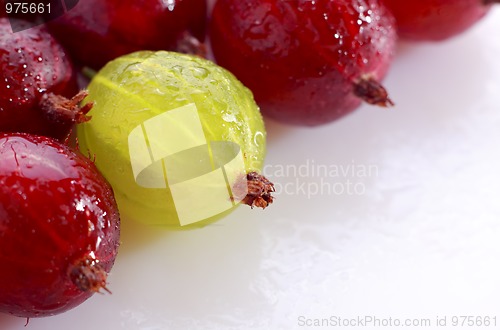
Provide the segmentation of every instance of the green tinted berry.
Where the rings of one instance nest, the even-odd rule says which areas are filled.
[[[261,115],[250,91],[239,82],[231,73],[209,61],[197,57],[162,51],[156,52],[142,51],[120,57],[110,62],[96,74],[88,87],[89,95],[84,102],[94,102],[94,107],[89,113],[92,119],[78,127],[78,138],[81,151],[94,157],[96,165],[113,186],[122,215],[148,223],[175,227],[188,224],[203,225],[213,221],[220,212],[232,209],[243,197],[241,189],[248,173],[258,172],[262,167],[265,150],[265,129]],[[273,200],[267,195],[267,200],[243,200],[247,204],[264,207]]]

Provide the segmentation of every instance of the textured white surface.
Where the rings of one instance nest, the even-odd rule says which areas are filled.
[[[299,325],[300,317],[315,318],[371,316],[398,319],[431,319],[434,329],[436,316],[448,316],[448,326],[439,329],[461,329],[450,325],[452,315],[496,316],[500,328],[500,43],[500,7],[465,35],[440,44],[402,44],[391,71],[385,82],[398,106],[388,111],[365,106],[340,121],[314,129],[290,127],[268,121],[269,149],[266,171],[284,192],[278,195],[275,205],[264,211],[240,208],[221,222],[201,230],[181,232],[161,232],[124,221],[122,249],[109,281],[113,295],[97,295],[78,308],[59,316],[32,320],[27,328],[23,319],[0,315],[0,329],[56,330],[61,329],[151,330],[170,329],[315,329]],[[300,169],[297,176],[280,172],[286,166]],[[318,175],[311,172],[329,166],[330,173]],[[388,327],[353,327],[347,329],[380,329]],[[323,194],[314,191],[323,187]]]

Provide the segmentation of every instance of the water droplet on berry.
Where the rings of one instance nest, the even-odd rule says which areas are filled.
[[[175,0],[162,0],[162,4],[164,8],[167,8],[170,12],[174,11],[176,5]]]
[[[209,71],[204,68],[200,67],[194,67],[192,68],[193,74],[193,76],[197,78],[204,79],[208,77],[209,73]]]
[[[237,121],[235,116],[233,115],[235,114],[224,113],[222,116],[223,120],[229,123],[231,122],[235,122]]]

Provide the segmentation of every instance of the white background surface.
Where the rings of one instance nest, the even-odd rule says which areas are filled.
[[[398,107],[390,110],[364,106],[348,117],[328,125],[312,129],[286,126],[268,121],[269,147],[266,172],[281,187],[288,187],[288,193],[280,192],[274,205],[265,211],[240,208],[224,220],[201,230],[173,232],[141,227],[124,220],[122,247],[109,281],[113,295],[96,295],[81,306],[60,316],[31,320],[27,330],[75,329],[144,330],[177,329],[315,329],[299,325],[299,317],[314,318],[373,316],[382,319],[431,319],[432,327],[410,327],[414,329],[436,329],[435,318],[448,316],[448,326],[453,315],[496,316],[500,327],[500,8],[496,8],[484,21],[462,36],[440,44],[401,44],[392,69],[385,83]],[[284,177],[278,171],[281,166],[293,165],[298,167],[306,163],[347,169],[351,166],[377,168],[367,177],[341,175]],[[339,189],[350,181],[358,184],[359,194],[314,194],[308,198],[306,188],[312,193],[322,180]],[[0,314],[0,330],[24,329],[25,319]],[[388,329],[368,325],[364,327],[321,327],[317,329]],[[461,329],[449,326],[438,329]]]

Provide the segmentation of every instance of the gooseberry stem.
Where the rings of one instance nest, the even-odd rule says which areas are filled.
[[[89,67],[86,66],[82,68],[82,74],[89,79],[93,79],[94,77],[97,73],[97,71]]]
[[[272,194],[275,190],[274,184],[262,175],[255,172],[249,172],[246,176],[246,195],[241,201],[241,203],[248,205],[252,208],[255,206],[264,209],[274,202],[274,198]],[[239,187],[235,187],[237,192]]]
[[[106,292],[111,293],[106,286],[107,274],[97,261],[89,256],[84,256],[83,258],[79,259],[74,263],[70,267],[68,271],[69,276],[74,285],[80,290],[86,292],[90,292],[88,291],[99,293],[101,289],[105,290]]]
[[[361,76],[361,78],[354,82],[354,94],[369,104],[376,105],[384,107],[393,106],[394,104],[392,100],[390,99],[386,90],[380,83],[371,76],[367,75]]]
[[[201,42],[188,31],[184,31],[184,32],[180,34],[175,45],[174,49],[176,52],[193,55],[206,59],[207,57],[207,49],[205,43]]]
[[[82,90],[70,99],[63,96],[51,93],[47,93],[42,96],[39,104],[46,117],[51,121],[66,124],[77,124],[89,121],[91,117],[86,115],[93,108],[93,103],[90,102],[80,107],[80,102],[82,102],[88,94],[88,91]]]

